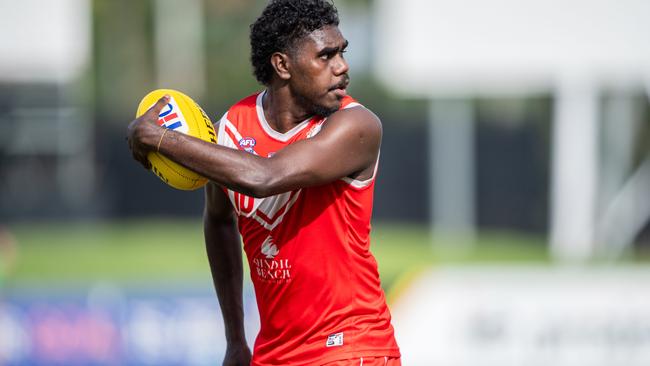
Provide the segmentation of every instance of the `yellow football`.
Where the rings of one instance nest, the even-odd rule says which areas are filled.
[[[188,96],[178,91],[169,89],[157,89],[146,95],[140,103],[137,110],[136,117],[140,116],[155,104],[165,93],[171,97],[168,104],[162,109],[157,124],[163,127],[211,142],[216,144],[217,138],[214,128],[210,119],[198,104]],[[208,182],[206,178],[174,162],[160,153],[150,152],[147,157],[151,164],[153,173],[169,186],[182,190],[194,190],[204,186]]]

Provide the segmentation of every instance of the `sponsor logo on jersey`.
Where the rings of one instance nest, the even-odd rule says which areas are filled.
[[[243,138],[239,140],[239,146],[244,150],[250,153],[254,153],[254,147],[256,144],[256,140],[252,137],[243,137]]]
[[[277,255],[279,254],[279,250],[275,244],[274,245],[273,240],[271,236],[268,236],[266,240],[262,243],[261,247],[261,251],[268,259],[272,259]]]
[[[252,260],[254,268],[257,278],[263,281],[277,283],[291,281],[291,269],[292,267],[288,259],[284,259],[276,258],[280,252],[278,248],[273,242],[273,238],[269,235],[262,244],[260,250],[264,257],[257,257]]]
[[[343,332],[334,334],[328,336],[326,344],[326,347],[342,346],[343,344]]]
[[[169,103],[162,109],[159,115],[158,125],[166,128],[186,134],[189,132],[189,127],[178,105],[172,97]]]

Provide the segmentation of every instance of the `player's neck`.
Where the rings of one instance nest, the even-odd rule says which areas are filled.
[[[308,112],[297,103],[291,95],[287,88],[275,88],[269,87],[265,93],[262,102],[265,117],[270,126],[275,130],[281,133],[285,133],[314,114]]]

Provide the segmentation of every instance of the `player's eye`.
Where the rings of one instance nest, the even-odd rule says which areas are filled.
[[[324,54],[323,54],[319,57],[323,60],[328,60],[332,58],[333,58],[336,53],[337,52],[329,52]]]

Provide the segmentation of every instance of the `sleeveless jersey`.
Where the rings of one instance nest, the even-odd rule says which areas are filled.
[[[318,365],[337,360],[363,356],[400,357],[384,294],[380,286],[377,264],[369,250],[370,242],[369,238],[375,174],[367,182],[344,178],[321,186],[304,188],[260,199],[246,196],[230,190],[225,190],[238,216],[238,224],[249,264],[261,320],[261,328],[254,345],[252,365]],[[325,121],[323,117],[314,117],[304,121],[284,134],[271,129],[265,118],[262,105],[263,92],[244,99],[231,107],[220,121],[218,128],[218,144],[268,158],[288,144],[316,135]],[[341,109],[361,106],[350,97],[345,97]]]

